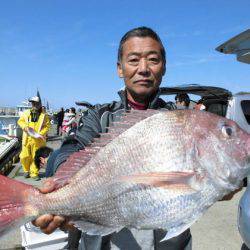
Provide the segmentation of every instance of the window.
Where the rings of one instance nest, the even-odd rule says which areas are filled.
[[[210,104],[205,104],[207,107],[207,111],[208,111],[215,114],[222,116],[225,116],[226,114],[227,109],[227,105],[223,103],[224,104],[220,103],[214,103]]]
[[[250,124],[250,100],[245,100],[241,101],[241,104],[242,110],[246,119],[248,124]]]

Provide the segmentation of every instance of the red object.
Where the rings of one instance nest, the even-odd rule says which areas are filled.
[[[134,102],[130,100],[128,100],[128,103],[131,108],[135,110],[146,110],[148,105],[143,104],[136,102]]]
[[[6,177],[2,175],[0,175],[0,198],[1,196],[0,203],[0,236],[7,228],[12,226],[20,220],[25,214],[25,210],[24,208],[25,204],[25,200],[27,200],[27,196],[29,196],[32,192],[31,193],[28,191],[33,191],[38,192],[31,186],[14,180]]]

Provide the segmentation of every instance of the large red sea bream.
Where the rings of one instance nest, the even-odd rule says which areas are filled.
[[[125,227],[143,229],[164,229],[168,231],[164,239],[170,238],[179,234],[189,227],[214,203],[225,195],[238,188],[242,180],[247,174],[250,168],[250,135],[239,128],[235,122],[218,116],[211,113],[192,110],[161,111],[149,110],[145,111],[133,111],[124,115],[119,122],[109,129],[109,133],[104,134],[91,145],[69,157],[53,179],[58,189],[48,194],[43,194],[31,186],[0,176],[0,232],[19,222],[29,221],[39,215],[47,213],[69,216],[81,230],[89,234],[105,235],[117,231]]]

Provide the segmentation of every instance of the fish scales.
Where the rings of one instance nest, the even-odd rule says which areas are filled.
[[[165,116],[163,120],[162,119],[163,114],[158,114],[159,118],[154,116],[146,119],[127,131],[125,132],[100,151],[98,155],[94,159],[89,162],[90,168],[94,170],[93,177],[91,174],[87,179],[81,171],[77,174],[76,178],[78,178],[76,182],[80,181],[84,179],[85,185],[89,191],[92,188],[97,188],[110,181],[120,175],[125,175],[133,173],[135,164],[144,171],[161,171],[166,169],[166,163],[167,161],[175,163],[167,166],[167,169],[177,170],[178,166],[175,161],[171,161],[171,158],[178,159],[176,156],[181,153],[183,147],[181,143],[179,144],[176,143],[176,135],[181,138],[182,134],[180,132],[184,130],[180,128],[184,120],[178,123],[174,123],[173,120],[177,120],[174,115],[173,119]],[[169,147],[164,147],[158,142],[161,142],[160,137],[164,135],[168,138]],[[96,203],[103,204],[103,208],[108,208],[106,202],[100,201],[100,197],[98,196],[97,202],[98,203],[93,202],[93,207],[98,207]],[[86,209],[88,210],[90,205],[89,202],[83,199],[82,203],[85,204]],[[180,165],[182,168],[184,159],[179,158],[179,167]],[[103,178],[98,178],[97,176],[96,170],[99,166],[103,166],[98,169],[98,174]],[[157,131],[149,128],[153,128],[157,125],[158,127]],[[110,162],[110,157],[111,153],[113,158],[113,162]],[[73,186],[73,193],[79,193],[79,190],[74,190]],[[84,192],[81,185],[81,192]],[[111,208],[107,209],[108,210],[113,212]],[[107,159],[102,159],[104,155]],[[95,199],[92,195],[90,199]],[[167,137],[172,134],[174,132],[173,136]],[[165,158],[169,155],[170,159]],[[106,200],[110,200],[108,196]],[[97,158],[100,156],[101,160]],[[86,171],[88,164],[85,168]],[[125,145],[131,145],[128,147]],[[163,144],[165,143],[163,139]]]
[[[76,180],[72,179],[72,182],[76,183],[84,178],[84,182],[87,182],[86,188],[90,191],[91,185],[95,187],[116,178],[116,176],[129,174],[129,173],[134,171],[135,165],[149,171],[153,168],[155,169],[156,167],[160,170],[166,170],[166,155],[172,155],[174,159],[177,155],[173,155],[177,146],[176,142],[176,138],[173,137],[168,141],[169,147],[162,147],[159,143],[161,141],[160,137],[164,134],[169,135],[168,126],[163,126],[157,130],[147,128],[158,126],[159,128],[159,122],[156,121],[156,116],[147,119],[125,132],[117,138],[115,139],[98,153],[94,159],[93,159],[75,176]],[[90,171],[92,172],[86,179],[86,172]],[[97,174],[103,177],[101,178],[96,178]],[[180,150],[176,150],[176,154],[179,154]],[[176,170],[176,165],[171,167]],[[112,154],[112,161],[110,161],[110,157]],[[169,119],[165,119],[167,123]],[[97,182],[101,180],[101,184]],[[160,164],[155,164],[155,161]],[[162,142],[163,145],[166,142]]]

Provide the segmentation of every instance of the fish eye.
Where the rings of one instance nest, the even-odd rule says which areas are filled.
[[[233,130],[232,127],[225,125],[222,127],[222,132],[225,137],[229,137],[233,134]]]

